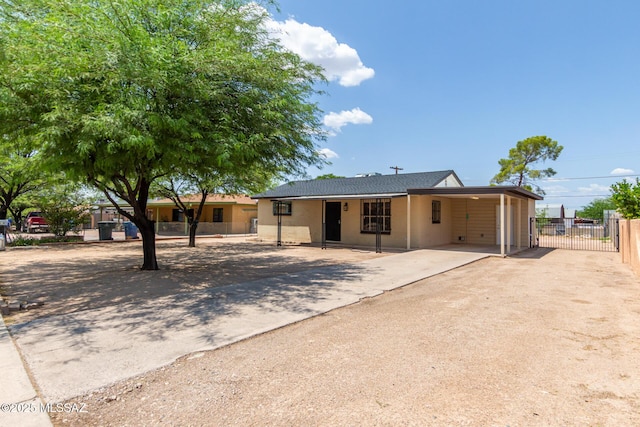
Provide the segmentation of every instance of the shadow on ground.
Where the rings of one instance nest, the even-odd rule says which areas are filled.
[[[31,252],[31,260],[39,261],[37,267],[10,271],[11,290],[40,295],[48,301],[44,307],[12,316],[9,328],[34,376],[43,397],[50,402],[59,401],[166,364],[187,353],[219,347],[321,313],[338,305],[352,303],[371,292],[364,278],[376,273],[379,267],[356,262],[376,255],[305,248],[282,248],[247,243],[227,245],[202,245],[194,251],[174,242],[159,245],[158,250],[163,267],[160,271],[139,271],[132,262],[133,246],[121,248],[108,257],[103,244],[89,247],[100,254],[93,254],[92,261],[78,262],[78,250],[56,250],[54,258]]]
[[[15,262],[12,269],[4,266],[2,292],[4,297],[12,300],[44,301],[45,305],[37,309],[17,312],[6,318],[7,323],[21,323],[47,316],[66,314],[84,310],[130,304],[141,305],[161,303],[170,308],[172,304],[181,304],[183,300],[192,300],[196,291],[204,298],[225,300],[225,293],[206,296],[207,291],[227,285],[268,279],[268,290],[246,289],[244,297],[251,301],[251,292],[273,292],[273,298],[277,298],[280,283],[277,278],[293,274],[314,274],[308,270],[336,265],[344,262],[334,254],[338,251],[346,252],[348,259],[352,254],[346,249],[323,251],[314,248],[303,250],[295,247],[275,248],[271,245],[242,242],[227,243],[217,242],[201,242],[197,248],[187,248],[184,241],[158,242],[157,253],[161,271],[141,271],[137,268],[141,258],[141,245],[104,244],[79,246],[65,246],[38,253],[27,251],[13,257],[23,259],[23,263]],[[348,276],[356,267],[342,266],[338,277]],[[318,285],[327,286],[326,280],[318,277]],[[23,258],[33,258],[31,263]]]

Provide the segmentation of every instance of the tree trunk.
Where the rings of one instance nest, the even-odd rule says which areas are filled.
[[[22,225],[23,217],[22,213],[24,209],[23,207],[16,207],[14,203],[13,207],[9,206],[8,210],[12,215],[15,227],[17,227],[15,229],[19,231],[20,230]]]
[[[5,206],[0,206],[0,219],[6,219],[7,217],[7,207]]]
[[[155,233],[155,221],[147,217],[147,203],[151,181],[144,177],[140,177],[138,182],[133,184],[123,176],[117,176],[112,178],[115,190],[111,189],[97,181],[89,177],[89,181],[95,184],[98,188],[102,188],[103,193],[121,215],[133,222],[137,227],[142,237],[143,249],[143,263],[140,270],[159,270],[156,256]],[[129,204],[133,209],[133,215],[122,208],[111,194],[111,192]]]
[[[143,265],[139,268],[142,270],[158,270],[159,268],[156,256],[155,233],[155,222],[145,217],[144,219],[134,218],[134,223],[138,228],[142,238],[143,248]]]
[[[189,242],[188,247],[195,247],[196,233],[199,221],[201,217],[208,193],[209,192],[205,190],[201,190],[202,196],[197,209],[194,213],[193,216],[188,218],[189,226]]]
[[[189,240],[188,247],[195,247],[196,233],[198,225],[198,220],[194,220],[189,222]]]

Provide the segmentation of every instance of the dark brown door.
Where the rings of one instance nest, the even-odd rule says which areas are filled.
[[[332,241],[341,241],[341,202],[326,202],[326,214],[325,218],[326,228],[326,239]]]

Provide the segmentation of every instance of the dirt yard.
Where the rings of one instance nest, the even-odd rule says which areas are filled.
[[[257,243],[245,238],[198,238],[196,248],[186,248],[186,239],[157,241],[157,257],[162,273],[138,271],[142,260],[142,247],[140,241],[52,245],[45,247],[29,247],[12,249],[6,252],[4,264],[0,267],[4,280],[0,280],[0,295],[9,300],[18,301],[46,302],[43,306],[32,310],[15,312],[4,319],[7,324],[20,323],[42,317],[161,297],[297,272],[319,267],[389,255],[365,251],[346,249],[323,250],[306,246],[284,246],[278,249],[272,244]]]
[[[213,351],[187,355],[171,365],[68,401],[73,404],[86,404],[86,413],[54,414],[53,423],[60,426],[265,425],[490,426],[633,426],[640,425],[640,282],[619,259],[619,254],[537,249],[507,259],[489,258],[359,303]],[[377,256],[371,253],[322,251],[318,248],[288,248],[274,255],[273,247],[255,247],[249,243],[227,246],[216,242],[199,247],[197,257],[171,242],[159,244],[167,286],[159,286],[145,278],[145,273],[132,274],[140,251],[133,244],[91,245],[81,252],[72,248],[37,250],[14,260],[27,278],[29,265],[39,268],[38,282],[26,287],[24,279],[7,288],[9,292],[43,296],[49,301],[43,308],[12,317],[19,323],[29,318],[202,287],[215,283],[230,283],[234,272],[241,271],[254,277],[285,270],[290,263],[303,267]],[[68,275],[68,286],[52,288],[47,283],[59,274]],[[218,262],[219,275],[199,261],[199,256],[209,256],[210,262]],[[122,269],[122,257],[132,260]]]

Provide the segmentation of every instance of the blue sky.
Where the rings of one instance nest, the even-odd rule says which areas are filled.
[[[557,171],[555,179],[538,183],[546,190],[545,203],[562,204],[569,208],[580,208],[595,198],[608,196],[610,184],[640,174],[640,1],[540,0],[498,1],[455,0],[396,2],[354,0],[326,1],[280,0],[280,12],[273,11],[274,22],[281,32],[284,45],[327,69],[327,94],[318,100],[331,136],[320,147],[332,163],[321,170],[309,169],[310,177],[328,173],[350,177],[363,172],[394,173],[390,166],[403,167],[403,173],[453,169],[467,186],[486,185],[499,169],[498,163],[519,140],[536,135],[547,135],[565,147],[557,162],[546,163]]]

